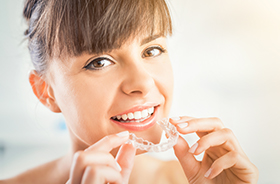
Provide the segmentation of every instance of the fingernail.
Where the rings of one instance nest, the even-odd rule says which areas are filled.
[[[194,153],[196,150],[198,146],[198,143],[195,143],[189,150],[190,153]]]
[[[122,169],[120,165],[119,165],[117,161],[116,164],[118,168],[119,171],[123,170]]]
[[[180,117],[171,117],[170,119],[174,120],[175,121],[181,120],[180,119]]]
[[[181,128],[181,129],[187,127],[188,125],[188,123],[181,123],[176,125]]]
[[[204,176],[207,178],[209,177],[212,171],[212,168],[210,168],[205,174]]]
[[[122,132],[121,132],[117,134],[115,134],[119,137],[125,137],[129,135],[129,132],[128,131],[124,131]]]

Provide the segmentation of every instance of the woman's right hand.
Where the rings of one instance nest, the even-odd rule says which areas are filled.
[[[112,135],[107,136],[102,139],[83,151],[79,151],[74,155],[70,173],[70,177],[66,184],[91,184],[93,183],[102,184],[106,183],[127,184],[129,179],[130,174],[133,166],[136,149],[132,145],[128,144],[123,144],[128,140],[129,134],[128,130],[120,133]],[[110,151],[115,148],[119,147],[121,146],[115,159]]]

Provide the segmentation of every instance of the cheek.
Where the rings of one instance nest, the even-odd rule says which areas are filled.
[[[115,92],[115,88],[111,85],[109,81],[104,81],[105,79],[101,81],[97,80],[93,80],[92,77],[81,77],[80,78],[74,77],[61,78],[60,80],[57,80],[56,95],[57,102],[66,120],[68,127],[73,134],[77,137],[84,142],[88,144],[92,144],[106,135],[110,133],[108,129],[108,123],[109,119],[107,114],[108,108],[112,102]],[[110,93],[107,92],[110,88]]]
[[[170,61],[169,63],[166,67],[165,70],[164,74],[165,72],[164,78],[166,89],[166,93],[168,93],[169,98],[172,98],[174,85],[174,80],[172,67]]]
[[[172,103],[173,97],[174,79],[173,76],[173,72],[171,66],[171,64],[169,68],[170,69],[167,69],[164,81],[165,88],[166,108],[165,116],[168,116]]]
[[[156,84],[160,92],[164,97],[165,99],[164,116],[167,117],[169,113],[169,111],[171,107],[173,95],[174,82],[173,73],[172,67],[170,62],[169,59],[165,59],[167,60],[163,62],[165,63],[159,67],[155,68],[155,77]]]

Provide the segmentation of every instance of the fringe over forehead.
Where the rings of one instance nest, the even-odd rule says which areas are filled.
[[[29,28],[25,33],[29,38],[29,48],[32,60],[46,60],[51,58],[55,55],[66,54],[74,56],[78,56],[84,52],[97,54],[110,51],[122,47],[120,46],[130,39],[140,35],[151,36],[155,34],[159,34],[165,36],[172,34],[172,29],[171,18],[165,0],[26,0],[24,15],[29,23]],[[38,64],[39,62],[34,62]]]
[[[66,53],[73,55],[78,55],[83,52],[96,53],[96,54],[109,51],[113,49],[120,48],[122,44],[129,39],[137,36],[140,34],[152,35],[156,33],[165,36],[172,33],[171,22],[167,6],[164,1],[160,0],[65,0],[63,1],[53,0],[49,14],[50,19],[47,24],[49,29],[47,34],[48,54],[52,55],[52,50],[56,43],[60,52],[65,49]]]

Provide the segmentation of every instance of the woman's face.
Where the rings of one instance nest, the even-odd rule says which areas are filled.
[[[55,59],[50,63],[49,72],[47,76],[49,83],[53,90],[56,102],[63,114],[65,118],[72,138],[80,144],[89,146],[108,134],[112,134],[127,130],[136,134],[137,136],[153,142],[159,142],[161,135],[161,128],[154,122],[168,116],[169,111],[172,99],[173,83],[173,77],[171,65],[166,48],[166,40],[164,37],[154,36],[152,37],[141,37],[128,42],[119,49],[112,50],[111,52],[99,55],[83,54],[78,57],[64,57],[60,59]]]

